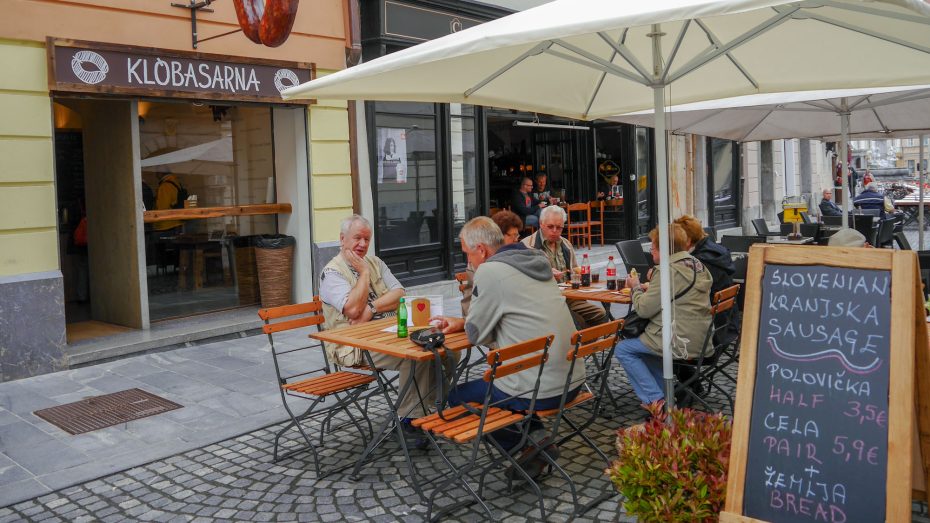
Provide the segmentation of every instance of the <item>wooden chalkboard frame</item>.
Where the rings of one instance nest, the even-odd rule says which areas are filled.
[[[886,484],[886,522],[905,522],[911,520],[911,497],[921,493],[912,491],[912,466],[923,466],[922,474],[926,479],[930,452],[930,368],[930,349],[927,342],[927,330],[918,267],[915,252],[859,248],[828,248],[817,246],[785,246],[756,244],[751,247],[748,265],[738,378],[726,501],[720,522],[759,522],[759,520],[742,515],[753,394],[755,386],[761,299],[764,270],[767,264],[794,265],[819,265],[843,268],[887,270],[891,272],[891,310],[889,372],[888,452]],[[915,435],[919,440],[922,459],[914,459]],[[915,380],[915,372],[923,378]]]

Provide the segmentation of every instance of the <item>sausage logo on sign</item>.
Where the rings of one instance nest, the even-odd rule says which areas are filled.
[[[299,0],[234,0],[238,22],[244,33],[252,42],[270,47],[277,47],[283,44],[288,38],[296,17]]]
[[[109,65],[105,59],[99,54],[95,52],[87,50],[81,50],[74,54],[71,61],[71,68],[77,78],[81,81],[87,84],[97,84],[104,80],[109,70]]]

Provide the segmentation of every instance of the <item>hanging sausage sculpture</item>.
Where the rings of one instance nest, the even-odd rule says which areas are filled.
[[[299,0],[234,0],[238,20],[244,34],[253,42],[271,47],[278,47],[287,40],[295,20],[298,6]]]

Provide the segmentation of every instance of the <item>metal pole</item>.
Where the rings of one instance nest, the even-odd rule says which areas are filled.
[[[663,376],[665,383],[666,408],[674,407],[674,394],[675,380],[673,372],[673,358],[671,349],[672,333],[672,296],[670,266],[669,206],[666,140],[666,129],[664,109],[665,85],[660,83],[663,73],[660,24],[653,24],[651,34],[653,47],[654,101],[657,201],[660,262],[659,265],[663,360]]]
[[[924,209],[924,170],[922,164],[925,150],[924,143],[927,135],[919,135],[919,153],[917,162],[918,178],[918,194],[919,198],[918,215],[918,225],[919,229],[918,236],[919,240],[918,242],[919,250],[924,250],[924,226],[925,222]]]
[[[849,113],[847,97],[841,98],[841,131],[840,154],[842,170],[841,183],[841,191],[843,195],[842,218],[842,227],[849,227],[848,210],[851,206],[848,178],[849,178],[848,153],[848,140],[850,111]]]

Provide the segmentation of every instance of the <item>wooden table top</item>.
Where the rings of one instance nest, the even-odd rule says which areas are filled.
[[[404,359],[421,361],[433,359],[432,352],[424,350],[407,338],[398,338],[396,333],[382,331],[396,323],[396,318],[392,317],[333,330],[311,333],[309,337],[323,341],[354,347],[364,350],[376,352]],[[445,346],[451,350],[464,350],[472,345],[463,331],[446,335]],[[410,328],[411,332],[416,329]]]
[[[589,300],[601,302],[627,304],[631,303],[631,296],[620,294],[619,291],[607,291],[605,282],[599,282],[588,287],[575,290],[570,287],[562,288],[562,295],[567,299]],[[623,279],[617,282],[622,284]]]

